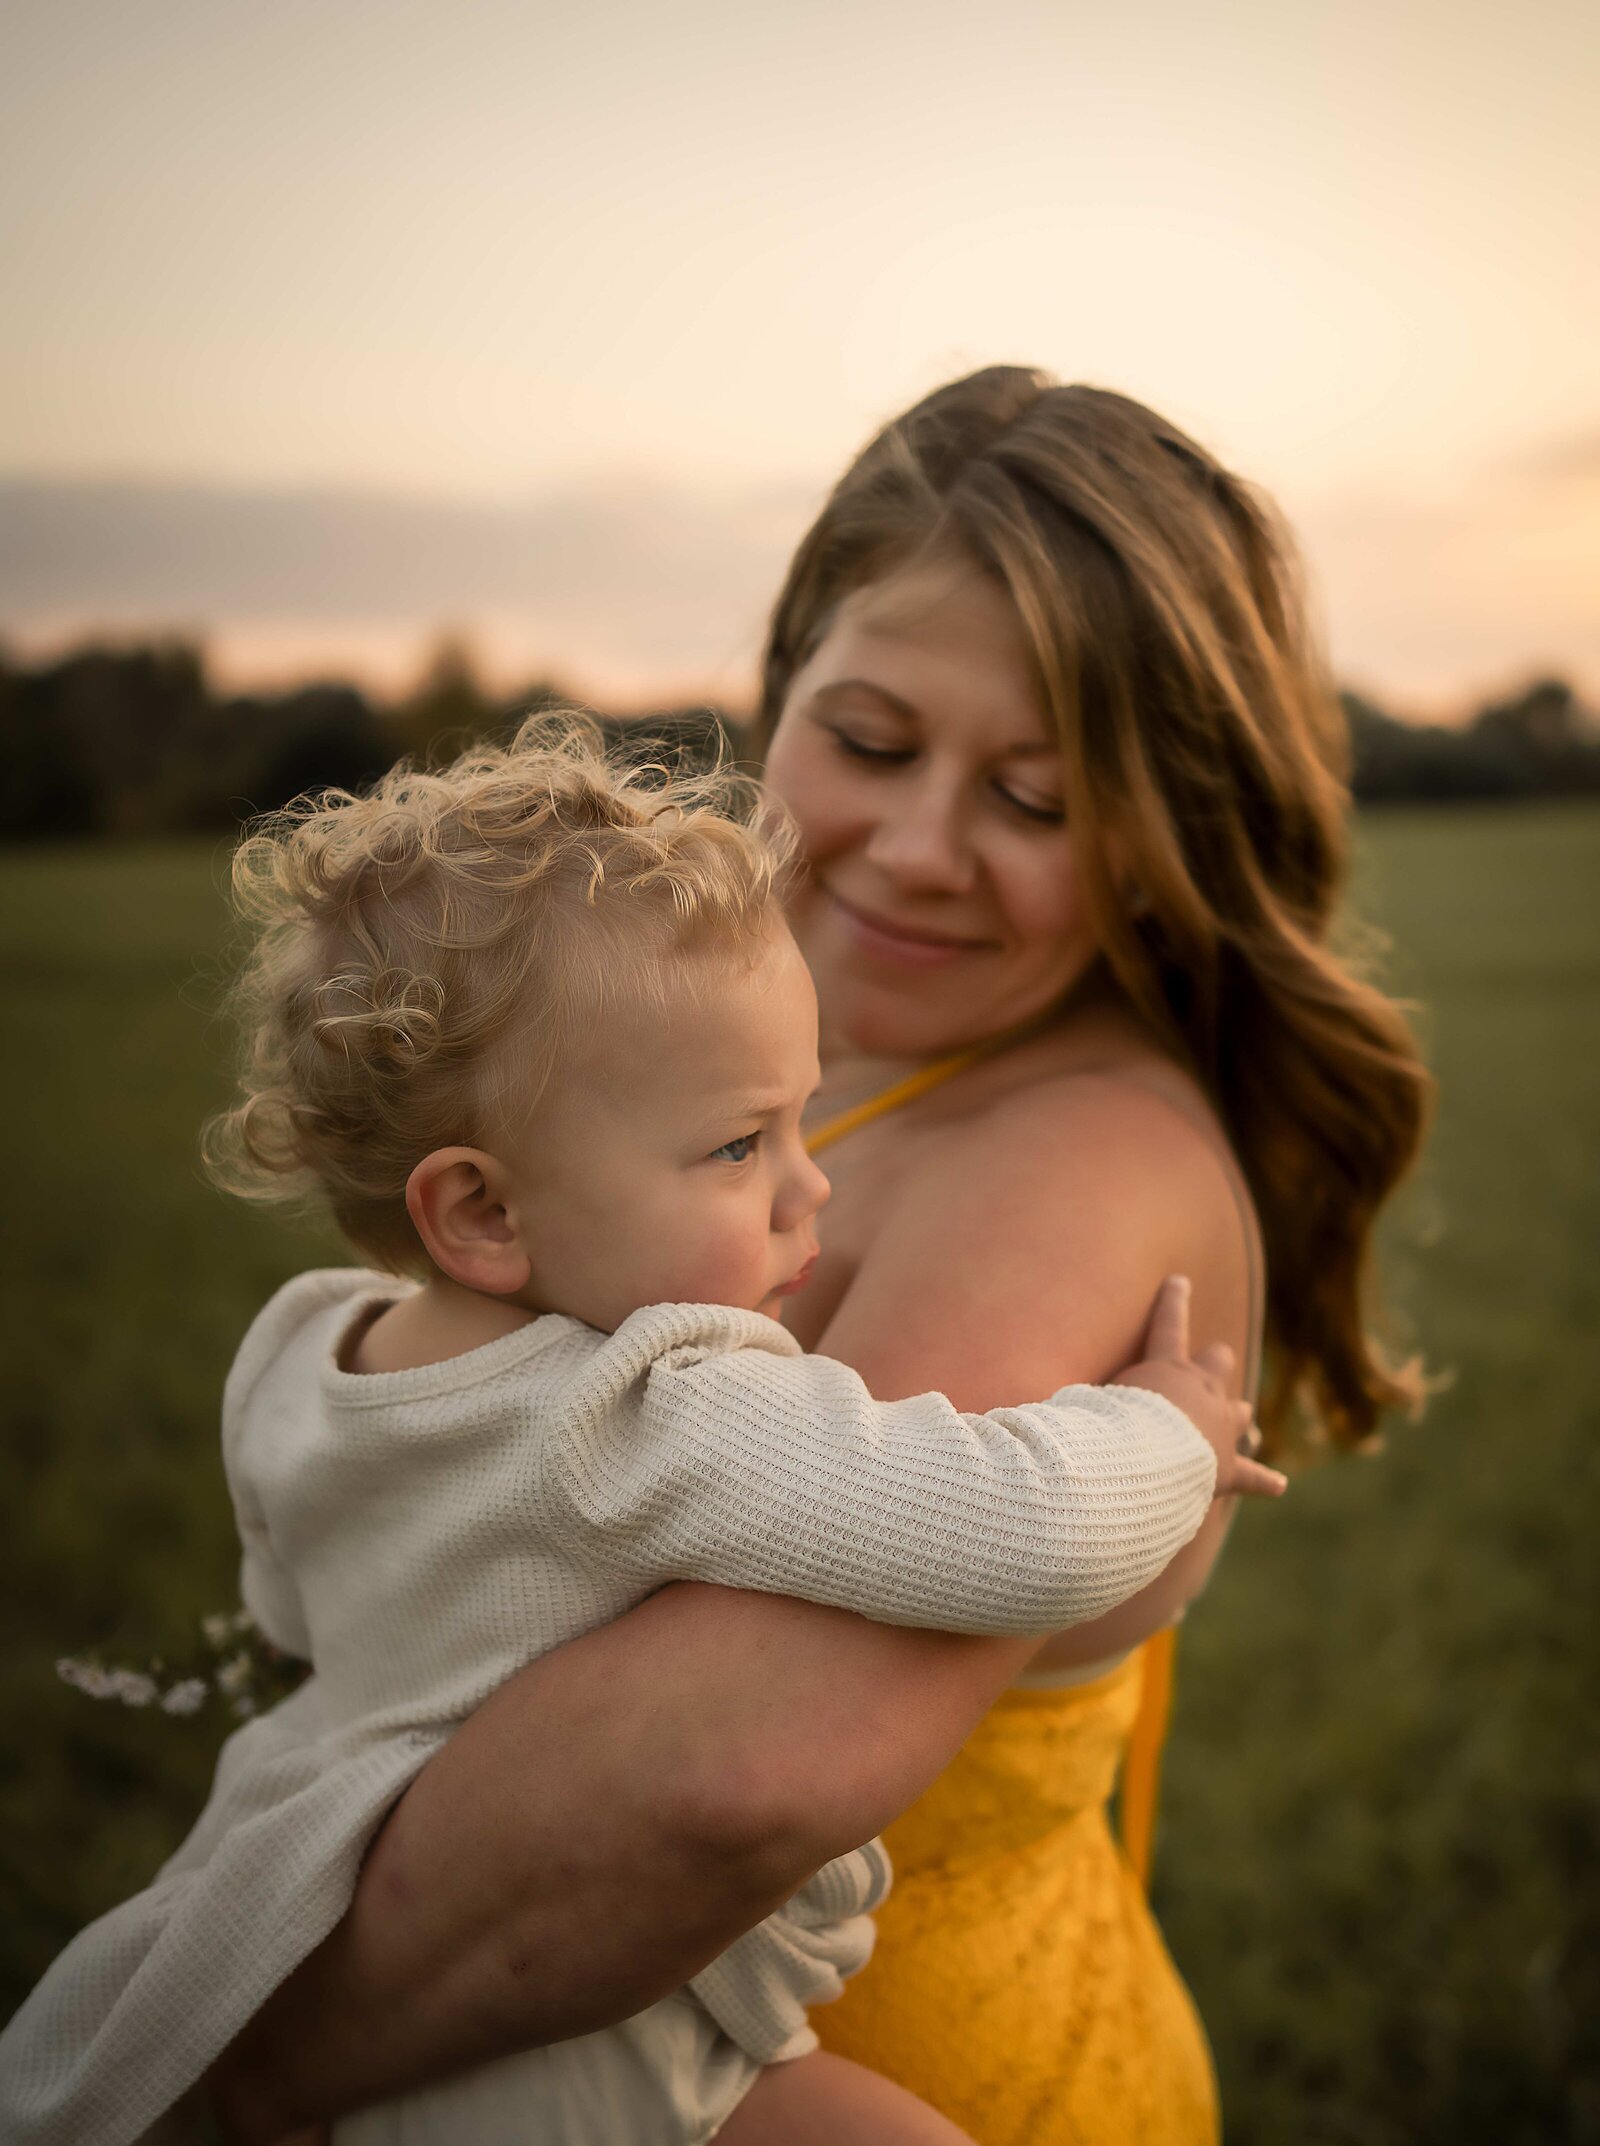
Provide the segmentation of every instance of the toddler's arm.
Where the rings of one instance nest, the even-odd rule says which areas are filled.
[[[240,1599],[265,1638],[274,1647],[302,1662],[312,1659],[312,1647],[299,1592],[293,1578],[274,1553],[264,1525],[238,1486],[231,1483],[241,1542]]]
[[[349,1293],[352,1277],[348,1269],[329,1269],[306,1272],[281,1288],[256,1317],[242,1343],[225,1385],[222,1414],[222,1448],[225,1472],[241,1544],[240,1598],[269,1643],[299,1660],[311,1660],[311,1642],[298,1586],[272,1546],[257,1485],[257,1465],[247,1428],[247,1404],[258,1379],[305,1320],[327,1303]]]
[[[690,1307],[658,1307],[620,1328],[609,1367],[614,1377],[642,1343],[654,1343],[654,1360],[552,1439],[544,1488],[575,1524],[598,1531],[647,1585],[689,1577],[837,1605],[885,1622],[979,1634],[1040,1633],[1094,1617],[1142,1588],[1198,1529],[1211,1501],[1218,1467],[1209,1442],[1174,1403],[1133,1387],[1065,1386],[1047,1401],[966,1415],[937,1393],[879,1404],[856,1373],[834,1360],[739,1346],[720,1354]]]

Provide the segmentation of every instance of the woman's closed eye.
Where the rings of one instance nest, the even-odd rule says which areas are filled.
[[[879,744],[830,724],[830,733],[841,750],[854,759],[876,764],[886,769],[904,765],[916,757],[915,747]],[[1028,821],[1044,826],[1060,826],[1065,821],[1065,807],[1058,801],[1020,793],[1001,783],[995,783],[994,795]]]
[[[902,764],[915,756],[912,748],[875,743],[834,726],[827,726],[837,745],[850,756],[862,760],[887,764]]]
[[[1001,784],[996,784],[996,794],[1025,818],[1040,825],[1061,826],[1066,817],[1064,804],[1058,801],[1020,794]]]
[[[759,1132],[737,1137],[721,1146],[712,1153],[710,1159],[727,1161],[736,1164],[741,1164],[750,1159],[754,1152],[759,1139]]]

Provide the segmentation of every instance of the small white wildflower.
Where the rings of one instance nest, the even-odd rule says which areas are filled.
[[[194,1714],[204,1703],[208,1690],[205,1680],[197,1677],[182,1680],[168,1689],[162,1696],[160,1702],[161,1710],[169,1715],[186,1716]]]
[[[229,1614],[219,1612],[205,1615],[200,1622],[204,1638],[211,1647],[219,1651],[226,1646],[233,1632],[233,1620]]]
[[[111,1675],[98,1665],[69,1658],[60,1658],[56,1664],[57,1675],[65,1683],[93,1698],[100,1699],[116,1696]]]
[[[257,1710],[254,1699],[246,1695],[234,1699],[232,1703],[232,1712],[238,1719],[248,1719],[254,1716]]]
[[[139,1708],[152,1704],[158,1696],[158,1688],[153,1678],[146,1674],[126,1669],[117,1669],[110,1673],[113,1693],[125,1706]]]
[[[252,1675],[252,1666],[248,1654],[241,1651],[217,1669],[215,1680],[218,1688],[229,1698],[236,1700],[245,1694]]]

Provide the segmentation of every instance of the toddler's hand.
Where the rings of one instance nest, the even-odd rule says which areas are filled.
[[[1288,1487],[1286,1476],[1252,1458],[1261,1443],[1249,1402],[1233,1399],[1226,1388],[1233,1369],[1233,1352],[1224,1344],[1216,1344],[1191,1357],[1189,1332],[1190,1286],[1187,1276],[1169,1277],[1158,1293],[1144,1341],[1145,1358],[1118,1374],[1113,1383],[1155,1391],[1189,1415],[1218,1458],[1215,1495],[1281,1496]]]

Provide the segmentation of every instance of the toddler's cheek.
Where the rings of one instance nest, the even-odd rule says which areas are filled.
[[[696,1301],[754,1308],[766,1295],[770,1286],[764,1257],[759,1260],[740,1254],[736,1247],[707,1247],[694,1269],[697,1280]]]

